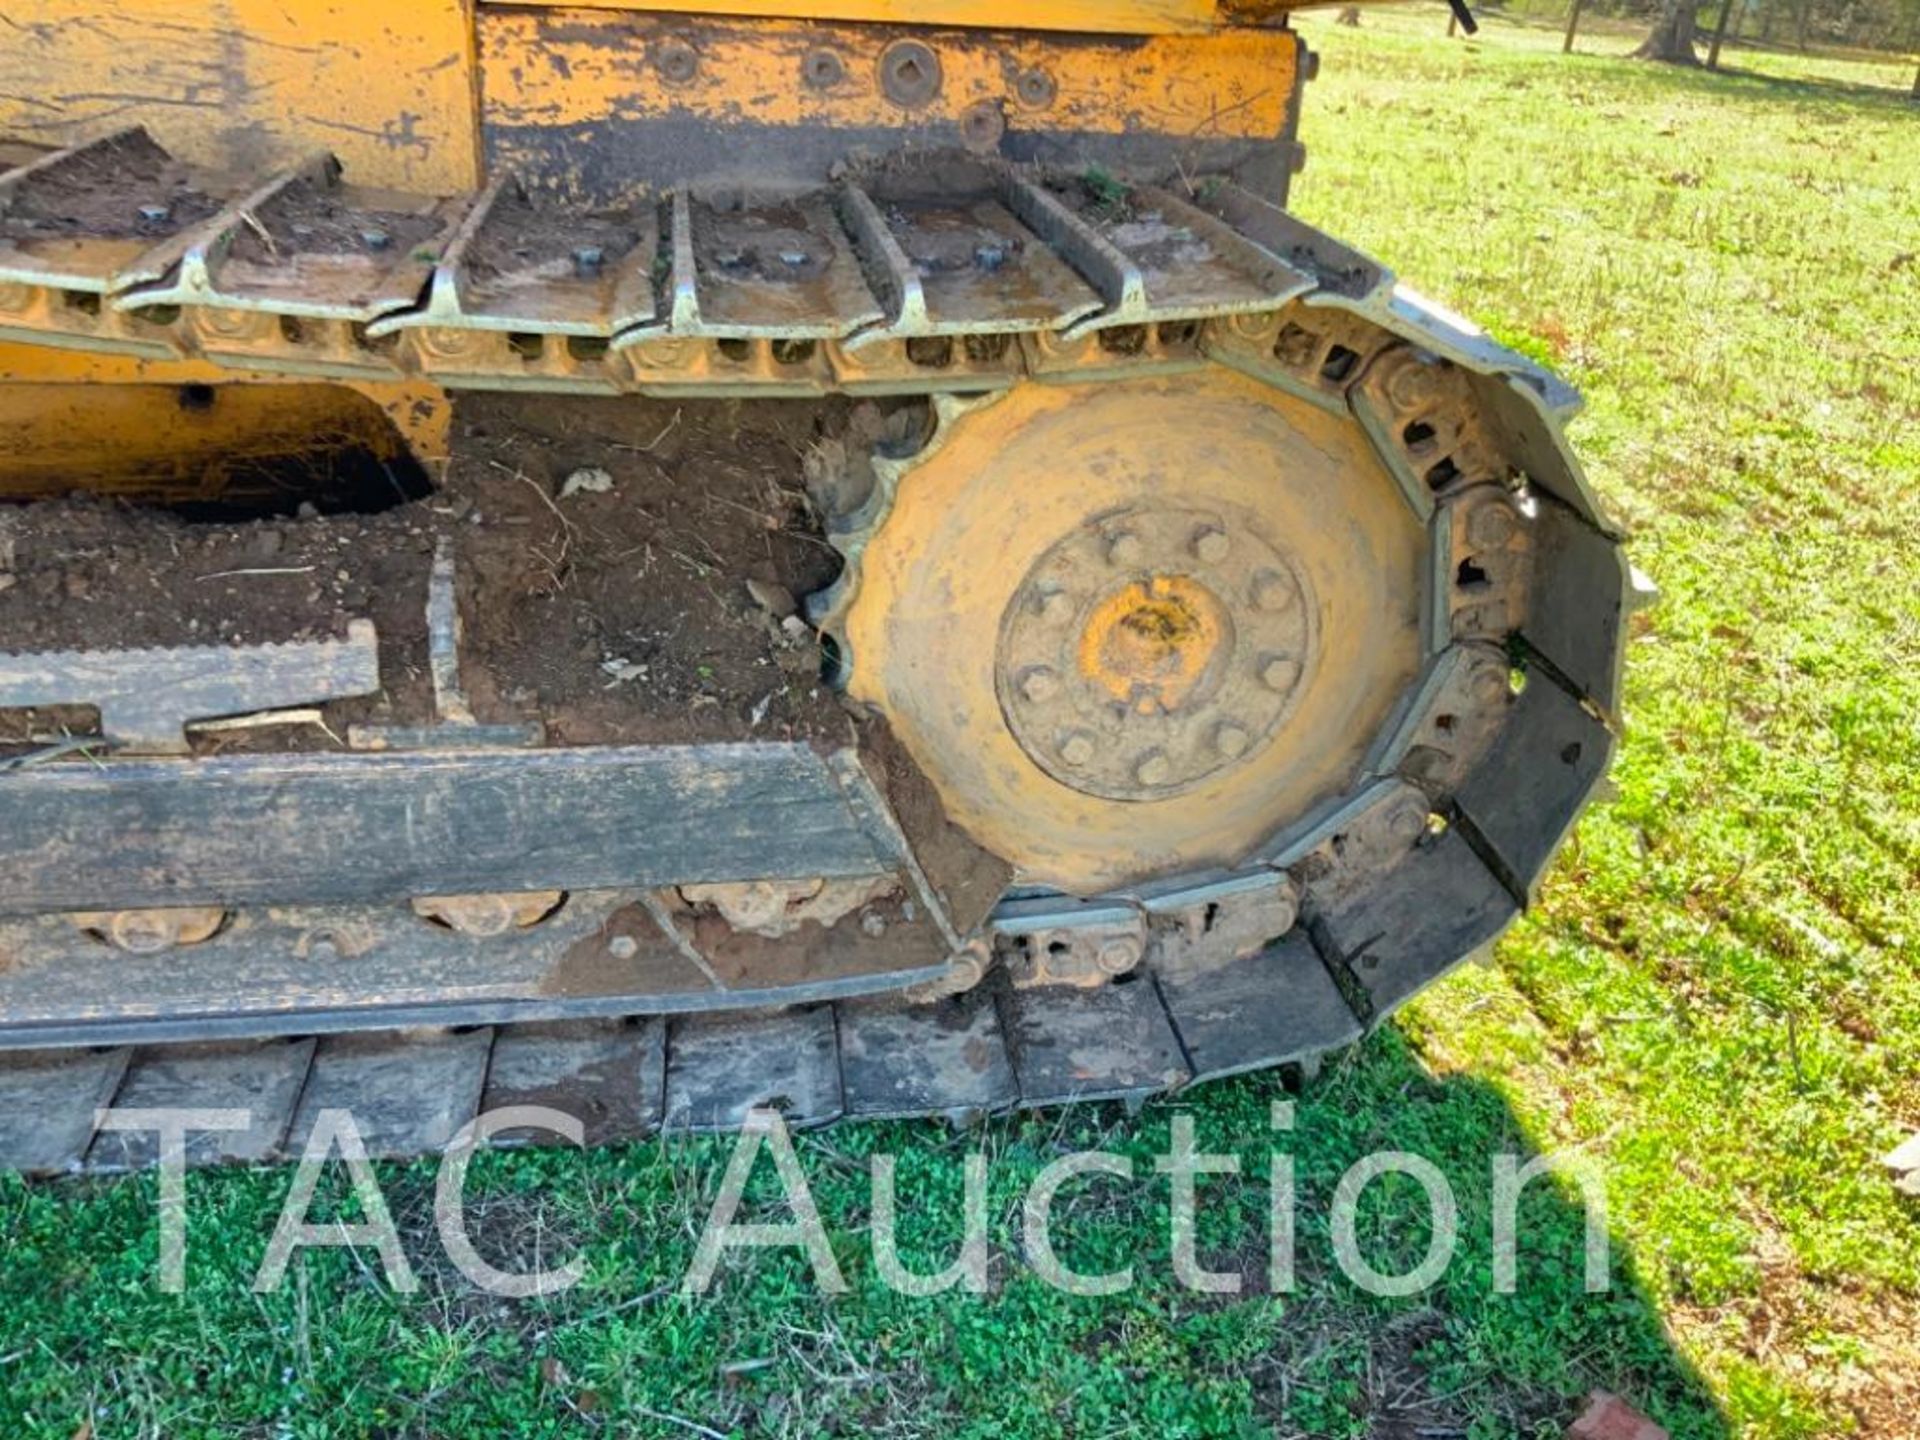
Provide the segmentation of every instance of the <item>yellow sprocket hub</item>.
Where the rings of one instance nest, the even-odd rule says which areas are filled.
[[[1035,881],[1086,894],[1167,872],[1237,861],[1290,820],[1349,787],[1367,748],[1418,671],[1425,534],[1354,422],[1228,370],[1215,368],[1094,385],[1024,385],[968,408],[953,407],[926,451],[897,476],[888,509],[858,555],[858,578],[840,626],[850,654],[850,694],[882,711],[963,829]]]

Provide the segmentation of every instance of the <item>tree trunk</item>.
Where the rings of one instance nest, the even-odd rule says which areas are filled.
[[[1569,12],[1563,43],[1563,53],[1572,53],[1582,8],[1583,0],[1572,0]]]
[[[1694,48],[1694,37],[1696,26],[1695,0],[1664,0],[1663,10],[1653,30],[1632,56],[1638,58],[1691,66],[1700,64]]]
[[[1734,0],[1722,0],[1721,6],[1710,45],[1706,68],[1712,70],[1718,70],[1722,46],[1726,37],[1729,20],[1733,9]]]

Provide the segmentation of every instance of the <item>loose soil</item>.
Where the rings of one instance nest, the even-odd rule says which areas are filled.
[[[6,211],[4,232],[13,238],[82,235],[110,238],[146,236],[161,240],[216,213],[222,202],[193,183],[188,170],[142,132],[82,152],[40,174],[22,188]],[[139,214],[142,206],[165,206],[168,214],[160,220],[146,220]]]
[[[498,198],[465,254],[467,273],[477,283],[509,278],[573,274],[573,253],[580,248],[598,248],[603,269],[609,271],[639,243],[644,225],[635,214],[624,212],[578,212],[552,208],[536,208],[517,192],[509,192]]]
[[[343,634],[350,618],[373,618],[381,634],[382,694],[323,706],[326,727],[201,737],[201,749],[336,747],[351,723],[424,724],[434,719],[423,613],[433,552],[442,536],[454,540],[463,628],[462,679],[479,720],[498,724],[543,719],[553,743],[657,743],[798,739],[831,746],[851,743],[852,718],[820,678],[821,655],[811,630],[773,612],[829,583],[840,568],[807,498],[802,467],[809,450],[844,433],[857,441],[872,416],[843,402],[699,402],[473,395],[456,403],[454,461],[431,496],[380,512],[201,524],[93,495],[0,507],[0,651],[262,643]],[[0,711],[0,742],[22,743],[72,716]],[[571,473],[604,470],[610,487],[562,494]]]
[[[303,178],[294,181],[253,213],[254,225],[241,225],[230,248],[232,259],[256,265],[281,265],[293,254],[407,256],[441,232],[443,219],[437,212],[393,209],[378,205],[357,203],[360,197],[352,189],[337,189]],[[386,235],[386,243],[376,248],[365,238],[370,231]]]

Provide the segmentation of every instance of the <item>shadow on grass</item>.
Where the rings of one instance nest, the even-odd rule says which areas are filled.
[[[696,1433],[662,1415],[723,1435],[1153,1436],[1558,1437],[1596,1386],[1623,1394],[1683,1440],[1723,1440],[1729,1432],[1705,1384],[1674,1349],[1624,1247],[1613,1244],[1605,1292],[1584,1289],[1585,1213],[1574,1185],[1543,1177],[1527,1186],[1518,1210],[1515,1291],[1494,1293],[1491,1234],[1493,1157],[1533,1155],[1501,1094],[1476,1077],[1433,1077],[1391,1028],[1337,1059],[1296,1098],[1292,1131],[1274,1132],[1270,1106],[1288,1095],[1270,1074],[1202,1087],[1129,1117],[1112,1105],[1009,1117],[965,1133],[930,1124],[852,1126],[795,1138],[801,1165],[850,1288],[826,1295],[798,1248],[734,1252],[706,1297],[677,1293],[732,1148],[726,1140],[677,1140],[605,1150],[495,1153],[476,1160],[468,1185],[475,1247],[503,1269],[580,1257],[588,1278],[566,1294],[519,1302],[481,1294],[444,1258],[431,1216],[433,1164],[380,1167],[380,1179],[422,1288],[395,1294],[372,1251],[307,1250],[282,1288],[256,1297],[251,1284],[291,1181],[285,1170],[197,1174],[190,1179],[188,1293],[158,1292],[152,1177],[35,1185],[0,1180],[0,1431],[67,1438],[86,1420],[102,1433],[255,1433],[282,1426],[322,1435]],[[1401,1298],[1376,1298],[1344,1275],[1332,1242],[1331,1197],[1352,1164],[1382,1150],[1431,1160],[1458,1199],[1458,1251],[1431,1287]],[[872,1156],[897,1157],[901,1263],[922,1274],[947,1266],[961,1247],[963,1157],[976,1150],[989,1161],[989,1292],[913,1298],[882,1284],[873,1255]],[[1065,1153],[1099,1148],[1131,1164],[1131,1179],[1084,1175],[1063,1186],[1054,1209],[1054,1247],[1065,1265],[1088,1274],[1133,1266],[1133,1286],[1108,1297],[1070,1295],[1042,1281],[1026,1258],[1021,1206],[1037,1174]],[[1169,1238],[1169,1181],[1154,1168],[1177,1113],[1192,1116],[1199,1151],[1237,1156],[1240,1173],[1198,1179],[1197,1252],[1202,1266],[1238,1281],[1239,1294],[1202,1293],[1176,1281]],[[1431,1207],[1417,1182],[1390,1174],[1368,1186],[1357,1209],[1357,1252],[1384,1274],[1413,1270],[1429,1246]],[[1271,1280],[1269,1160],[1289,1156],[1297,1178],[1295,1284],[1276,1293]],[[741,1220],[791,1220],[791,1200],[762,1156]],[[314,1216],[359,1217],[343,1183],[329,1183]]]

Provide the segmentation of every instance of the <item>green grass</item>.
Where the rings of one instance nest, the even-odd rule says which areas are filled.
[[[663,1434],[726,1434],[1556,1436],[1589,1386],[1627,1392],[1681,1437],[1907,1435],[1920,1402],[1920,1205],[1899,1198],[1876,1163],[1920,1118],[1920,291],[1920,115],[1902,99],[1912,69],[1731,54],[1765,74],[1710,77],[1621,62],[1616,34],[1563,59],[1554,33],[1494,26],[1475,43],[1444,41],[1440,12],[1369,13],[1360,31],[1307,20],[1327,65],[1309,95],[1299,208],[1579,383],[1591,403],[1574,436],[1664,600],[1637,623],[1617,799],[1587,817],[1533,914],[1500,946],[1495,968],[1462,971],[1333,1066],[1303,1098],[1289,1151],[1301,1170],[1300,1288],[1289,1297],[1189,1295],[1166,1266],[1165,1187],[1150,1171],[1175,1107],[1193,1113],[1205,1145],[1242,1154],[1247,1178],[1202,1183],[1202,1254],[1257,1275],[1263,1253],[1269,1076],[1207,1088],[1131,1119],[1102,1109],[1013,1119],[964,1137],[930,1126],[842,1128],[799,1144],[852,1292],[823,1298],[791,1255],[730,1263],[716,1297],[694,1304],[673,1293],[727,1155],[720,1143],[481,1158],[472,1185],[484,1253],[583,1253],[587,1282],[548,1301],[496,1302],[467,1288],[433,1245],[427,1167],[381,1170],[425,1289],[397,1298],[361,1258],[312,1252],[277,1295],[248,1289],[288,1182],[279,1172],[192,1176],[189,1292],[155,1291],[151,1180],[0,1187],[0,1434]],[[1408,1301],[1369,1300],[1338,1275],[1325,1236],[1326,1198],[1347,1163],[1381,1146],[1417,1151],[1447,1171],[1462,1199],[1462,1257],[1436,1290]],[[1599,1297],[1578,1290],[1579,1219],[1565,1195],[1531,1192],[1519,1293],[1489,1294],[1486,1214],[1488,1157],[1506,1149],[1574,1149],[1607,1165],[1617,1285]],[[932,1269],[957,1245],[960,1156],[977,1144],[994,1156],[992,1294],[914,1301],[878,1285],[867,1247],[867,1155],[900,1152],[908,1260]],[[1125,1297],[1076,1299],[1045,1288],[1017,1262],[1019,1192],[1050,1158],[1098,1142],[1138,1159],[1139,1182],[1075,1186],[1061,1201],[1062,1248],[1091,1267],[1131,1258],[1143,1281]],[[1424,1210],[1410,1186],[1382,1185],[1362,1214],[1367,1253],[1384,1267],[1425,1247]]]

